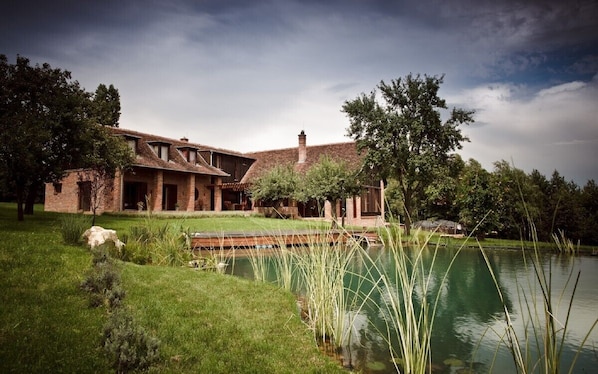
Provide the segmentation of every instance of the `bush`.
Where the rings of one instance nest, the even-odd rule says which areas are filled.
[[[94,307],[98,307],[107,302],[111,308],[115,298],[121,299],[124,295],[124,291],[117,292],[113,290],[117,288],[120,282],[120,274],[114,262],[105,246],[101,246],[92,250],[93,257],[92,262],[92,267],[88,272],[87,276],[81,284],[81,288],[85,291],[89,293],[90,299],[90,306]]]
[[[91,226],[91,222],[90,217],[78,214],[65,214],[60,217],[60,228],[62,237],[65,244],[77,245],[81,243],[83,232]]]
[[[159,348],[160,342],[155,338],[148,335],[143,328],[136,325],[128,312],[122,308],[118,308],[111,316],[104,328],[103,341],[103,346],[111,361],[113,367],[117,373],[126,373],[132,371],[146,369],[159,360]]]
[[[179,266],[187,264],[192,257],[189,229],[180,224],[163,224],[147,219],[144,225],[130,227],[130,233],[127,237],[126,245],[120,255],[120,259],[140,264],[145,264],[150,263],[160,265]]]

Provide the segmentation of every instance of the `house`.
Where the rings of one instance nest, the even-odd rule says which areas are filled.
[[[247,185],[276,165],[292,164],[297,172],[303,174],[324,155],[336,160],[343,160],[347,166],[356,170],[360,168],[362,163],[362,157],[358,152],[354,142],[308,146],[306,133],[302,130],[298,137],[298,147],[249,153],[245,155],[255,160],[241,181],[242,183]],[[382,180],[373,180],[365,185],[360,196],[351,197],[333,207],[330,202],[325,202],[324,213],[324,218],[329,219],[333,218],[332,209],[336,209],[336,217],[344,219],[345,224],[360,226],[377,226],[384,222],[384,192]],[[312,201],[305,203],[290,201],[284,208],[285,214],[307,218],[313,218],[320,217],[316,202]]]
[[[304,173],[324,155],[345,161],[349,167],[361,167],[361,159],[354,142],[307,146],[306,135],[303,131],[299,134],[297,147],[245,154],[189,142],[188,138],[174,139],[118,128],[112,128],[113,134],[124,137],[135,156],[134,165],[128,170],[117,173],[114,179],[106,183],[97,213],[140,210],[165,211],[181,210],[186,212],[201,211],[245,210],[259,209],[253,205],[247,193],[251,182],[275,165],[292,163],[298,172]],[[91,211],[93,179],[87,170],[70,170],[60,182],[46,184],[45,197],[45,210],[63,212]],[[381,181],[373,181],[365,186],[361,195],[350,198],[333,207],[327,202],[325,208],[325,218],[332,218],[332,209],[336,210],[336,217],[344,217],[346,225],[373,226],[383,222],[384,213],[383,196],[383,185]],[[308,218],[319,217],[319,212],[314,202],[303,203],[291,202],[288,207],[296,216]]]
[[[254,160],[239,153],[191,143],[185,137],[178,140],[117,128],[112,128],[114,135],[124,137],[135,156],[135,160],[131,169],[118,173],[113,180],[108,182],[98,208],[97,213],[124,211],[145,210],[149,207],[153,211],[220,211],[226,208],[224,202],[236,203],[237,194],[227,187],[239,180]],[[45,197],[45,211],[71,212],[90,211],[92,200],[92,178],[87,170],[70,170],[60,182],[46,184]]]

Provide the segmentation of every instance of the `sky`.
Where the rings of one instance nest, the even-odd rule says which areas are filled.
[[[0,51],[14,64],[18,55],[68,71],[88,91],[94,91],[99,84],[113,84],[120,92],[122,110],[119,127],[174,138],[188,137],[191,142],[242,152],[249,152],[298,146],[297,135],[304,129],[308,145],[352,141],[347,135],[349,120],[341,110],[344,102],[370,92],[379,84],[411,74],[445,76],[439,94],[452,107],[474,110],[475,123],[461,128],[469,140],[459,152],[464,159],[475,158],[490,172],[495,161],[505,160],[528,173],[536,169],[550,179],[554,170],[582,187],[589,179],[598,180],[598,0],[536,0],[514,1],[490,0],[419,0],[415,1],[349,0],[185,0],[113,1],[72,0],[38,1],[4,1],[0,6]]]

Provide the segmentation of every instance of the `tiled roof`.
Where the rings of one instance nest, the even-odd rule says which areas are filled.
[[[299,151],[298,147],[267,151],[250,153],[244,154],[256,160],[240,182],[245,183],[249,183],[253,181],[265,172],[277,165],[293,165],[296,170],[301,173],[305,173],[314,164],[318,162],[321,156],[326,155],[335,160],[343,160],[352,170],[358,170],[361,166],[363,155],[358,154],[355,142],[348,142],[344,143],[329,144],[312,146],[307,146],[307,157],[305,162],[299,164]]]
[[[112,132],[117,135],[122,135],[137,139],[137,147],[136,158],[134,165],[138,167],[143,167],[184,172],[216,176],[227,176],[230,175],[220,169],[209,165],[203,158],[198,155],[196,159],[196,164],[189,163],[181,154],[178,149],[187,147],[199,150],[214,150],[212,148],[199,144],[148,134],[126,129],[118,128],[111,128]],[[169,144],[169,161],[162,160],[152,149],[150,143],[160,143]],[[221,150],[223,153],[239,155],[241,157],[246,157],[239,153]]]

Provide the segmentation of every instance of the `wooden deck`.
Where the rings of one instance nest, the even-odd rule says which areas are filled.
[[[352,240],[356,240],[361,242],[368,246],[378,241],[377,233],[369,231],[358,231],[332,230],[323,232],[305,231],[294,231],[283,231],[270,233],[264,232],[230,232],[222,233],[212,232],[191,234],[192,247],[199,250],[204,249],[245,249],[249,248],[264,249],[274,248],[284,246],[305,246],[316,243],[320,244],[324,243],[328,244],[345,243]]]

